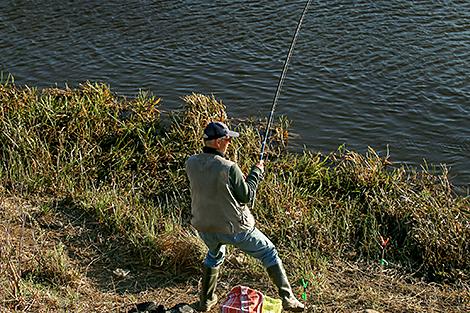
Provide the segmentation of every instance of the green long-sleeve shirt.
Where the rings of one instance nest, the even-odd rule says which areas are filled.
[[[238,165],[234,164],[230,169],[229,175],[229,179],[231,190],[233,194],[237,201],[241,203],[249,203],[253,198],[255,194],[257,187],[259,183],[263,178],[263,174],[261,169],[255,166],[253,166],[249,174],[245,179],[243,174]]]

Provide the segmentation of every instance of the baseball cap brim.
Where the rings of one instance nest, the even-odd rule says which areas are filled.
[[[240,134],[237,132],[229,130],[226,136],[234,138],[239,137]]]

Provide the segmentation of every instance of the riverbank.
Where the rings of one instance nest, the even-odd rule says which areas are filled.
[[[181,302],[191,303],[196,301],[200,276],[198,271],[173,276],[164,270],[143,264],[131,243],[123,236],[112,232],[92,215],[80,208],[70,206],[65,203],[47,203],[44,198],[27,200],[14,197],[1,197],[0,202],[2,209],[0,216],[1,241],[0,296],[0,312],[126,312],[139,302],[154,301],[169,307]],[[307,304],[311,309],[314,305],[320,312],[363,312],[367,309],[374,309],[380,312],[467,312],[469,308],[469,284],[460,286],[426,282],[411,273],[407,273],[394,265],[385,267],[375,262],[359,262],[334,259],[315,271],[315,277],[307,289]],[[234,285],[241,284],[249,285],[269,295],[276,296],[265,272],[249,270],[250,262],[233,250],[224,266],[224,272],[218,287],[218,293],[223,298]],[[300,282],[295,282],[295,291],[303,293]],[[125,276],[119,275],[118,269],[129,273]]]
[[[201,95],[184,96],[181,111],[171,113],[168,121],[163,121],[159,110],[160,98],[142,94],[130,101],[116,97],[106,85],[86,83],[77,89],[53,89],[39,90],[3,83],[0,87],[2,137],[0,144],[3,160],[0,176],[2,198],[5,209],[2,218],[5,235],[2,268],[2,305],[7,309],[27,310],[28,306],[53,310],[100,311],[99,303],[109,310],[122,310],[129,304],[153,297],[167,304],[195,300],[200,263],[205,249],[189,226],[189,192],[183,164],[186,158],[201,148],[200,133],[209,119],[227,120],[224,104],[219,100]],[[372,307],[380,311],[465,312],[468,308],[470,245],[469,199],[454,194],[444,167],[438,175],[393,165],[387,157],[379,156],[372,149],[365,155],[341,149],[329,155],[311,153],[293,154],[287,151],[288,121],[281,118],[276,125],[268,151],[267,176],[261,185],[254,212],[259,226],[276,244],[286,262],[292,281],[310,280],[312,288],[306,304],[319,306],[323,311],[356,311]],[[272,290],[260,265],[232,250],[221,289],[226,290],[250,276],[254,285],[269,294]],[[228,155],[246,171],[256,159],[259,152],[259,132],[262,122],[247,121],[234,126],[243,135],[232,144]],[[171,296],[172,289],[188,298]]]

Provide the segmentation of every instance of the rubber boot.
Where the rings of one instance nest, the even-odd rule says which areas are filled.
[[[203,269],[202,288],[200,294],[200,300],[196,308],[197,311],[205,312],[209,311],[213,306],[217,304],[218,298],[215,292],[219,271],[219,267],[214,268],[210,268],[203,265]]]
[[[299,301],[294,296],[282,263],[277,264],[269,267],[267,271],[272,281],[278,289],[279,295],[282,300],[282,305],[284,310],[294,312],[302,312],[304,309],[304,305]]]

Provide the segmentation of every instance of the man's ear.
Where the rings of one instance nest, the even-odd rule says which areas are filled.
[[[205,145],[212,148],[219,148],[219,143],[217,139],[212,139],[214,140],[209,140],[205,142]]]

